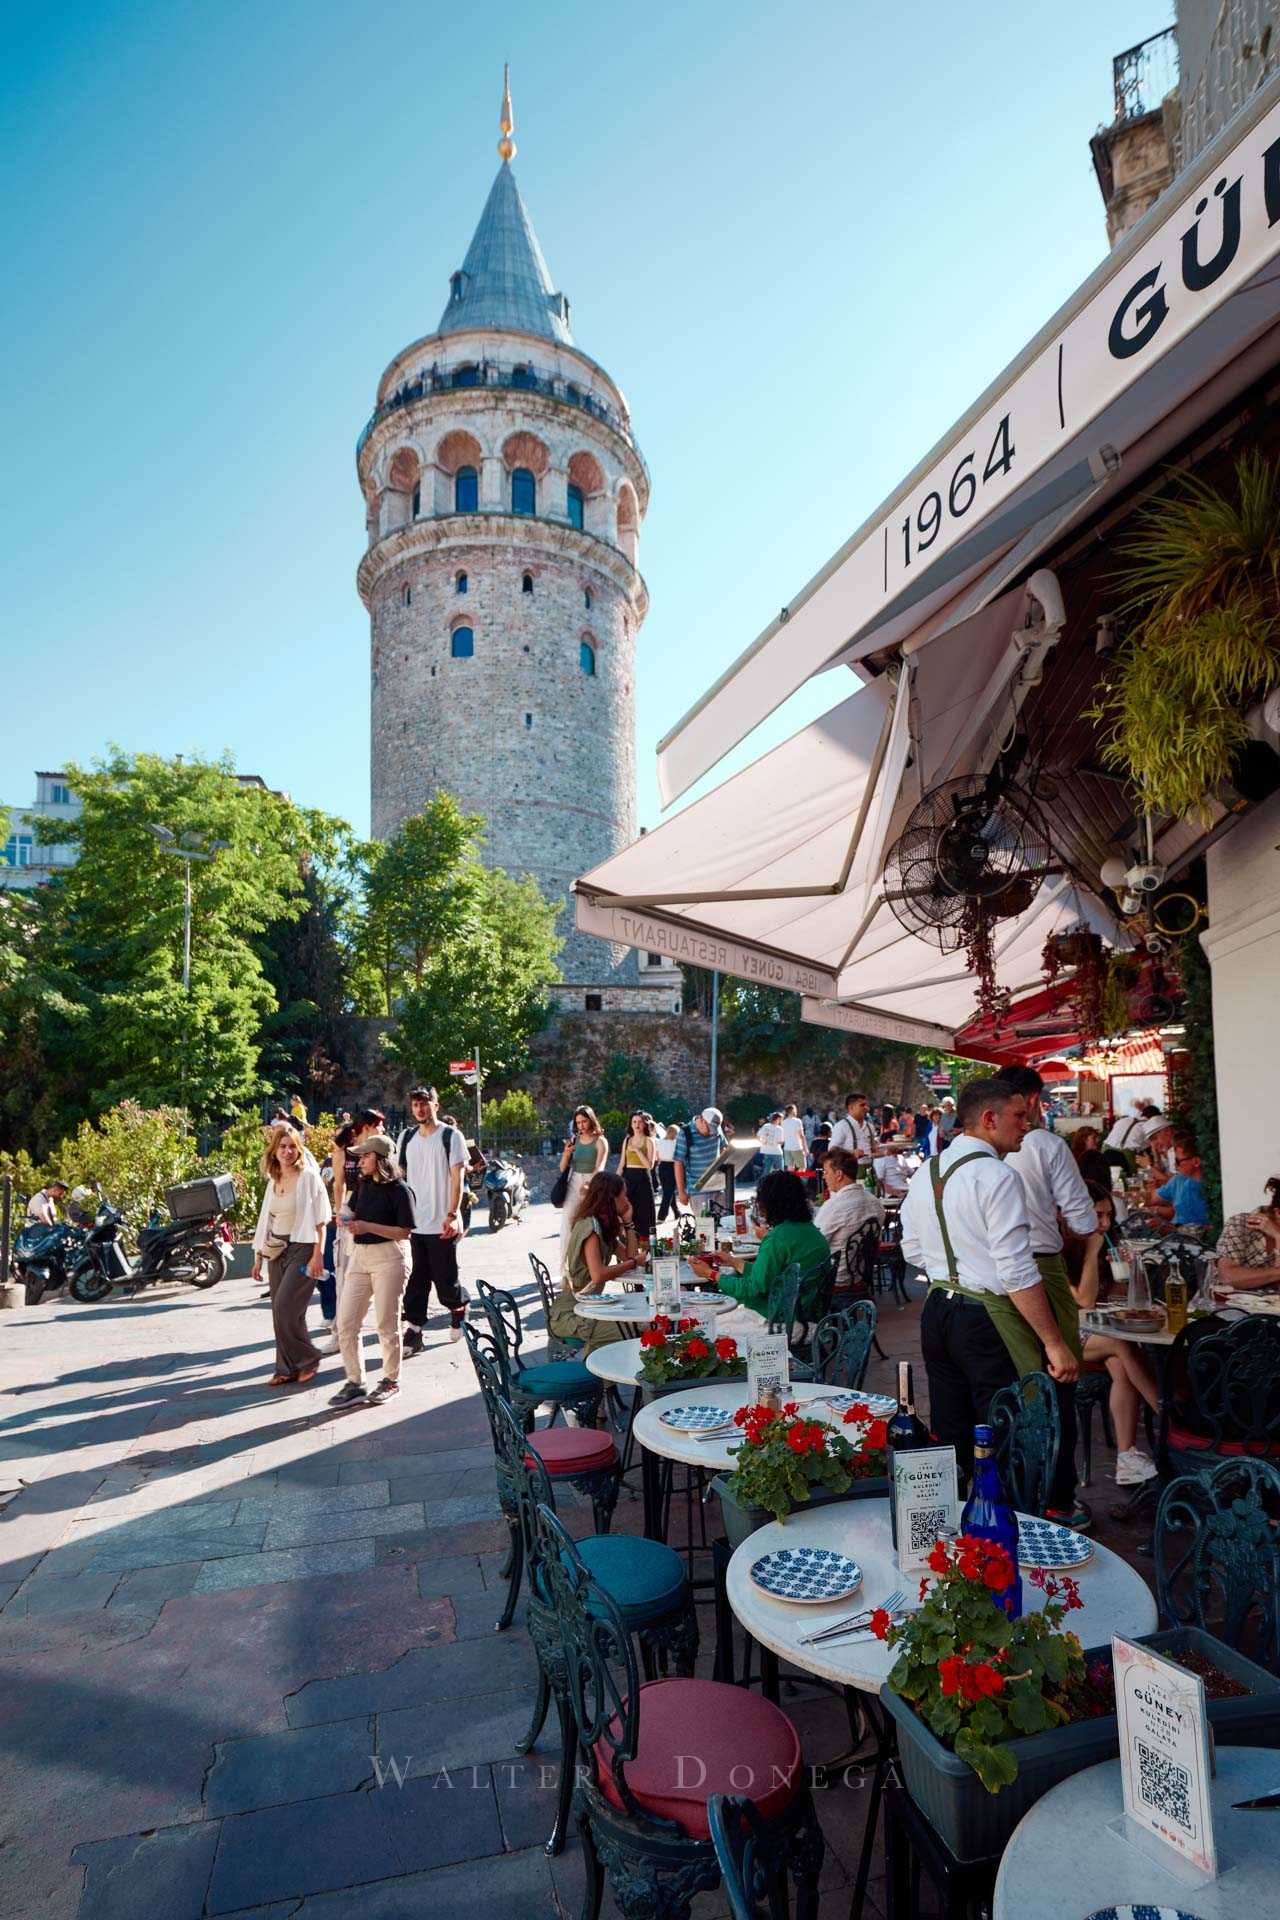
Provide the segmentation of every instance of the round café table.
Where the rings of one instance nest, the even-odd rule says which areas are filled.
[[[1232,1811],[1233,1804],[1275,1789],[1280,1783],[1280,1757],[1272,1750],[1218,1746],[1210,1792],[1214,1834],[1222,1878],[1196,1885],[1110,1825],[1124,1816],[1119,1759],[1094,1765],[1055,1786],[1029,1809],[1007,1841],[995,1885],[991,1920],[1079,1920],[1124,1904],[1154,1913],[1183,1912],[1202,1920],[1256,1920],[1277,1908],[1276,1811]]]
[[[762,1664],[764,1690],[777,1700],[779,1659],[841,1687],[847,1699],[857,1693],[876,1740],[871,1792],[851,1911],[860,1914],[868,1880],[880,1801],[894,1749],[893,1727],[877,1698],[896,1656],[871,1634],[813,1646],[801,1645],[803,1639],[862,1607],[875,1607],[900,1590],[908,1607],[917,1604],[920,1574],[899,1574],[892,1546],[889,1500],[867,1497],[794,1514],[759,1529],[736,1549],[729,1563],[726,1583],[729,1606],[748,1634],[772,1656]],[[1141,1576],[1112,1551],[1095,1542],[1090,1560],[1073,1571],[1084,1607],[1067,1618],[1085,1646],[1106,1644],[1114,1632],[1131,1639],[1155,1630],[1158,1616],[1154,1597]],[[750,1567],[765,1554],[798,1544],[834,1548],[854,1558],[862,1570],[862,1586],[852,1598],[822,1606],[790,1604],[770,1598],[751,1581]],[[1043,1607],[1047,1596],[1029,1583],[1023,1570],[1023,1608]],[[1034,1903],[1009,1909],[1010,1920],[1032,1914],[1042,1920],[1043,1910]],[[1072,1920],[1082,1920],[1091,1909],[1084,1905]]]

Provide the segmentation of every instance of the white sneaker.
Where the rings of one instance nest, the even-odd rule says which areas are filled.
[[[448,1337],[451,1343],[455,1343],[461,1340],[462,1336],[462,1323],[450,1325]]]
[[[330,1324],[326,1324],[325,1328],[326,1338],[323,1344],[319,1346],[318,1351],[325,1356],[336,1355],[339,1351],[339,1344],[335,1328]]]
[[[1120,1450],[1117,1456],[1115,1478],[1117,1486],[1137,1486],[1157,1477],[1158,1470],[1153,1460],[1139,1449]]]

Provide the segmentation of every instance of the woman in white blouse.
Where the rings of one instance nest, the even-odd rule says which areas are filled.
[[[263,1261],[267,1263],[276,1345],[275,1369],[269,1385],[305,1384],[315,1378],[321,1356],[306,1330],[306,1313],[315,1285],[323,1271],[323,1240],[332,1209],[320,1172],[292,1126],[284,1122],[272,1127],[261,1166],[266,1183],[254,1237],[253,1280],[260,1280]]]

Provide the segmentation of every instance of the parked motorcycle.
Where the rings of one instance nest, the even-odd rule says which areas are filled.
[[[43,1297],[67,1284],[72,1264],[86,1237],[82,1228],[70,1222],[60,1222],[53,1226],[35,1221],[18,1232],[11,1253],[11,1278],[25,1285],[25,1304],[38,1305]]]
[[[517,1165],[505,1161],[496,1153],[489,1160],[482,1181],[482,1190],[488,1201],[489,1227],[491,1232],[496,1232],[510,1220],[518,1222],[528,1204],[529,1196],[527,1183],[523,1170]]]
[[[131,1262],[120,1241],[121,1212],[104,1199],[73,1266],[68,1289],[75,1299],[88,1305],[106,1298],[117,1286],[133,1290],[153,1282],[182,1280],[204,1290],[224,1279],[231,1259],[231,1235],[221,1214],[161,1222],[156,1213],[138,1235],[139,1259]]]

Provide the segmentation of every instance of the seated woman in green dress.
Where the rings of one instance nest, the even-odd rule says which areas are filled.
[[[799,1318],[813,1319],[830,1253],[826,1238],[814,1223],[804,1184],[794,1171],[776,1171],[762,1177],[756,1192],[756,1208],[767,1228],[758,1254],[748,1260],[731,1254],[718,1254],[716,1267],[695,1257],[689,1262],[694,1272],[704,1279],[715,1277],[719,1267],[719,1291],[767,1317],[771,1294],[779,1294],[783,1273],[796,1262],[803,1272],[797,1308]]]
[[[583,1193],[566,1241],[565,1270],[561,1288],[553,1301],[548,1323],[549,1331],[558,1338],[580,1340],[584,1355],[608,1343],[632,1336],[630,1327],[576,1313],[577,1298],[602,1293],[606,1281],[623,1277],[643,1266],[634,1230],[632,1204],[622,1177],[602,1170],[591,1177]],[[647,1321],[647,1306],[641,1295],[637,1318]]]

